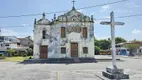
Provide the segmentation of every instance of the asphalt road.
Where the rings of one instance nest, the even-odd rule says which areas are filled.
[[[111,65],[111,62],[107,62],[91,63],[73,64],[20,64],[12,62],[0,62],[0,80],[110,80],[108,79],[107,79],[101,75],[101,72],[106,70],[105,69],[106,67]],[[120,59],[122,59],[125,61],[123,62],[117,62],[118,68],[122,68],[126,71],[124,72],[130,74],[130,80],[142,80],[142,66],[141,61],[142,63],[142,58],[132,58],[124,57]]]

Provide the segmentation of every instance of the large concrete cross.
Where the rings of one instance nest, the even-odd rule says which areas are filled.
[[[111,42],[112,56],[112,65],[115,70],[116,67],[116,53],[115,40],[115,27],[113,26],[118,25],[124,25],[124,23],[122,22],[115,22],[114,17],[114,13],[113,10],[110,14],[110,21],[111,22],[103,21],[99,24],[106,25],[110,25],[111,27]]]

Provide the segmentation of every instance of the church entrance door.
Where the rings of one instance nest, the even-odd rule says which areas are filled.
[[[78,57],[78,43],[71,43],[71,57]]]
[[[48,55],[48,46],[46,45],[42,46],[40,46],[40,59],[47,59]]]

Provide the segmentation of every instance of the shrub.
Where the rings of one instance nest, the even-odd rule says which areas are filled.
[[[9,57],[11,57],[15,55],[16,54],[16,50],[14,49],[7,49],[7,51],[5,52],[7,52]]]
[[[99,55],[100,51],[100,48],[97,46],[95,46],[95,55]]]
[[[27,50],[26,48],[27,54],[28,56],[32,56],[33,54],[33,49],[32,48],[28,48]]]
[[[4,54],[0,53],[0,59],[4,59],[5,58]]]

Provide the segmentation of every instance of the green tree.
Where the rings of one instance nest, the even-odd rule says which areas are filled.
[[[5,57],[6,56],[2,53],[0,53],[0,59],[4,59]]]
[[[33,49],[30,48],[26,49],[26,51],[28,56],[32,56],[33,54]]]
[[[99,55],[100,49],[98,46],[95,46],[95,55]]]
[[[108,40],[104,40],[106,39],[102,40],[99,40],[99,45],[100,49],[105,50],[110,48],[111,42]]]
[[[9,57],[12,57],[15,53],[16,55],[16,50],[14,49],[9,49],[5,52],[7,52]]]
[[[126,46],[129,50],[130,51],[129,54],[130,56],[134,56],[136,54],[133,54],[137,51],[135,50],[140,46],[136,44],[127,44]]]
[[[29,47],[29,48],[33,49],[33,45],[32,43]]]
[[[98,41],[95,37],[94,39],[94,43],[96,47],[97,45],[99,48],[99,39]]]
[[[115,43],[118,44],[119,43],[126,42],[126,40],[125,39],[120,37],[116,37],[115,39]]]

